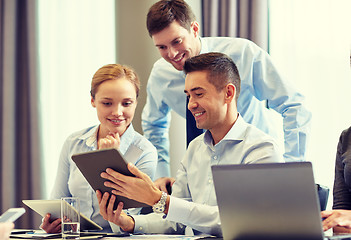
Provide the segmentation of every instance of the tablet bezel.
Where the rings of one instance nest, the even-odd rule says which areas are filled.
[[[103,172],[108,168],[110,168],[124,175],[131,176],[135,176],[128,170],[127,163],[122,154],[115,148],[107,148],[109,149],[104,149],[81,153],[72,155],[72,159],[76,164],[78,168],[81,172],[87,181],[94,190],[100,190],[102,193],[109,192],[111,196],[113,189],[104,185],[104,182],[109,180],[104,179],[99,175]],[[114,209],[116,209],[119,202],[124,202],[123,209],[145,207],[149,206],[148,205],[122,196],[116,195],[116,200],[114,205]]]

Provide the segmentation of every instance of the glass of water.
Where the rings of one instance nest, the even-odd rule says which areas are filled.
[[[62,238],[65,239],[79,239],[80,235],[80,205],[79,198],[77,197],[64,197],[62,198],[61,199],[61,210],[62,232]]]

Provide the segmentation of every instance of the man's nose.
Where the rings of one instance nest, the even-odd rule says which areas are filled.
[[[168,53],[168,57],[171,59],[175,58],[178,53],[177,49],[176,49],[172,47],[170,47]]]
[[[196,101],[192,100],[192,98],[189,98],[188,103],[188,108],[191,112],[192,109],[196,109],[198,105]]]

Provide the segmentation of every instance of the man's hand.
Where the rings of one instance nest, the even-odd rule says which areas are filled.
[[[173,185],[175,181],[175,178],[167,177],[162,177],[154,181],[154,185],[160,190],[165,192],[169,194],[171,194],[171,190]]]
[[[120,137],[118,133],[114,133],[110,132],[105,138],[102,138],[98,140],[98,149],[114,148],[119,149],[120,145]]]
[[[102,193],[98,190],[97,189],[96,193],[98,200],[100,209],[100,213],[104,219],[117,225],[121,227],[124,231],[132,233],[134,229],[134,219],[131,217],[127,215],[122,211],[123,207],[123,202],[120,202],[116,210],[113,210],[114,203],[116,199],[116,195],[112,195],[108,203],[109,196],[109,192],[105,192],[102,196]]]
[[[333,228],[334,232],[351,232],[351,210],[332,210],[330,211],[322,211],[321,214],[322,218],[324,218],[323,223],[323,230],[325,231],[331,228]]]
[[[50,221],[51,214],[49,212],[44,218],[42,224],[40,226],[41,230],[42,229],[48,233],[57,233],[61,232],[61,218],[59,218],[51,222]]]
[[[133,164],[129,163],[128,166],[129,171],[137,177],[132,177],[126,176],[115,171],[109,168],[105,172],[101,173],[101,177],[110,180],[103,183],[108,187],[113,188],[112,192],[113,194],[123,196],[152,206],[160,200],[162,193],[154,184],[148,175],[138,170]]]
[[[8,240],[12,229],[14,228],[14,224],[11,222],[4,222],[0,223],[0,240]]]

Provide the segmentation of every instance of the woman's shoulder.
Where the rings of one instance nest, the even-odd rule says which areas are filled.
[[[70,142],[70,143],[83,141],[87,141],[90,137],[94,135],[98,126],[99,125],[94,125],[96,126],[91,126],[77,131],[72,133],[66,138],[66,142]]]

